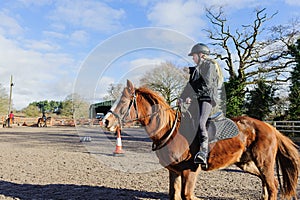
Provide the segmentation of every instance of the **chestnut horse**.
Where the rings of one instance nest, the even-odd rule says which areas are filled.
[[[191,140],[188,138],[190,133],[180,132],[180,114],[169,106],[161,96],[149,89],[143,87],[135,89],[131,82],[127,79],[127,85],[124,89],[120,98],[114,105],[104,118],[104,124],[108,130],[114,131],[125,122],[139,121],[143,125],[150,138],[153,142],[153,146],[160,163],[168,169],[169,173],[169,193],[170,199],[198,199],[194,194],[194,190],[197,176],[201,169],[198,164],[194,164],[194,157],[199,149],[199,143],[196,137]],[[282,134],[272,126],[264,122],[248,117],[243,116],[232,119],[238,127],[239,133],[237,136],[210,144],[210,150],[207,171],[215,170],[227,167],[234,164],[243,170],[260,178],[262,182],[262,199],[276,200],[279,186],[283,198],[291,198],[296,197],[296,192],[299,170],[299,153],[296,145],[287,137]],[[274,169],[277,163],[278,174],[280,170],[282,176],[281,181],[276,179]]]
[[[47,127],[47,121],[50,121],[51,119],[51,117],[47,117],[46,120],[42,117],[38,118],[37,126],[40,127]]]

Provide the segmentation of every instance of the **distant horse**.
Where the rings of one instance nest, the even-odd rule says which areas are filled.
[[[37,126],[40,127],[47,127],[47,121],[48,123],[51,119],[51,117],[47,117],[46,120],[42,117],[38,118]]]
[[[104,123],[107,129],[111,131],[115,131],[117,127],[121,126],[123,122],[138,121],[145,126],[145,129],[153,143],[153,147],[159,146],[159,148],[154,148],[161,164],[169,170],[169,193],[170,199],[198,199],[194,194],[194,190],[197,176],[201,169],[199,165],[194,163],[194,157],[199,149],[199,140],[195,137],[189,142],[189,132],[181,132],[180,127],[180,116],[176,122],[178,113],[167,104],[161,96],[149,89],[143,87],[136,89],[130,81],[127,81],[127,86],[123,91],[119,101],[115,103],[110,112],[104,118]],[[264,122],[248,117],[243,116],[232,119],[238,127],[239,131],[238,135],[232,138],[218,141],[210,144],[210,151],[208,161],[208,171],[224,168],[234,164],[243,170],[260,178],[262,182],[262,199],[267,200],[277,200],[278,186],[280,185],[281,194],[283,198],[295,198],[299,172],[299,153],[295,144],[287,137],[282,134],[272,126]],[[282,177],[281,180],[278,174],[279,185],[274,173],[275,164],[277,165],[278,173],[281,172]]]

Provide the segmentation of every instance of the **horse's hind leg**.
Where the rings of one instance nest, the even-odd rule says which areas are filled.
[[[269,167],[265,166],[262,169],[261,167],[262,180],[265,184],[266,189],[268,193],[268,200],[275,200],[277,199],[278,187],[278,182],[275,178],[274,171],[274,165],[271,167],[270,165]]]
[[[237,166],[246,172],[247,172],[260,178],[262,182],[262,195],[261,199],[264,200],[268,200],[268,193],[265,182],[263,181],[259,170],[253,161],[249,161],[247,162],[242,162],[236,163]]]
[[[260,178],[262,182],[262,199],[265,200],[269,200],[276,199],[278,184],[277,180],[275,178],[274,173],[275,157],[273,161],[267,158],[261,159],[263,158],[259,159],[257,158],[261,158],[258,156],[253,156],[257,159],[254,159],[255,163],[252,159],[252,157],[249,152],[245,152],[247,153],[244,153],[241,159],[241,162],[235,164],[243,170]]]
[[[181,200],[181,175],[174,172],[170,170],[169,171],[169,196],[170,200]]]
[[[253,157],[257,167],[258,168],[261,175],[261,179],[263,183],[267,189],[268,195],[268,200],[275,200],[277,199],[278,187],[278,182],[275,177],[275,172],[274,172],[277,149],[276,150],[277,146],[272,142],[277,141],[271,138],[268,138],[264,143],[258,144],[253,150]],[[263,139],[260,140],[263,141]]]

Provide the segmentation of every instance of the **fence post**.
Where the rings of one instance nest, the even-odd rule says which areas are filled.
[[[295,137],[295,122],[293,120],[292,125],[292,136]]]

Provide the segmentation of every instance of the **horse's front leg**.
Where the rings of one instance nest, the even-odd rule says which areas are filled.
[[[170,200],[181,200],[181,175],[174,172],[170,170],[169,171],[169,196]]]
[[[181,196],[183,200],[196,200],[198,199],[194,194],[195,185],[197,180],[197,177],[201,169],[200,170],[200,166],[196,171],[189,169],[183,171],[181,177],[182,175],[182,187]]]

